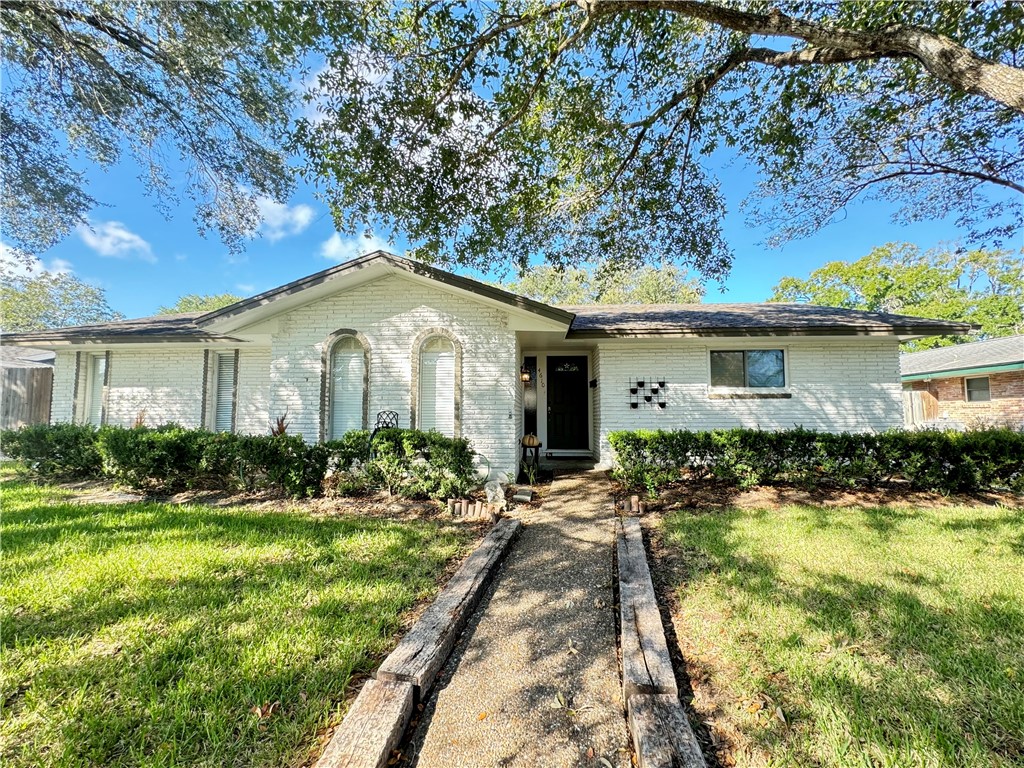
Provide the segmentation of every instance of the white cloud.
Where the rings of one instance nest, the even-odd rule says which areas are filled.
[[[245,294],[253,294],[255,291],[255,286],[252,284],[243,283],[239,283],[235,285],[235,289]]]
[[[0,272],[17,277],[34,277],[46,272],[58,274],[71,273],[73,265],[65,259],[55,258],[48,262],[44,262],[36,257],[25,254],[18,249],[0,241]]]
[[[315,212],[311,206],[304,204],[299,204],[292,206],[277,202],[265,196],[261,196],[256,199],[256,205],[262,220],[260,230],[271,242],[275,242],[287,236],[300,234],[312,223]]]
[[[85,244],[101,256],[115,258],[135,258],[150,263],[156,263],[157,257],[153,254],[150,244],[140,236],[127,229],[123,223],[115,221],[107,221],[78,226],[76,231]]]
[[[61,274],[68,274],[72,272],[72,263],[66,260],[58,258],[55,258],[45,265],[45,269],[50,272]]]
[[[388,242],[374,235],[367,237],[356,236],[344,238],[336,231],[330,238],[321,244],[320,253],[324,258],[340,262],[347,261],[377,250],[389,250]]]

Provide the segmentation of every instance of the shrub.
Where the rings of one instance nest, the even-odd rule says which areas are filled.
[[[922,431],[893,431],[877,434],[832,434],[798,428],[773,432],[741,429],[700,432],[678,431],[648,431],[614,432],[608,436],[617,458],[616,477],[630,487],[645,487],[650,493],[685,474],[693,478],[711,477],[741,487],[785,481],[805,485],[876,486],[898,476],[916,489],[968,493],[991,488],[1005,488],[1018,492],[1024,491],[1024,433],[1004,428],[968,432]]]
[[[204,437],[209,433],[199,430],[188,430],[176,424],[166,424],[156,428],[141,427],[128,429],[111,426],[101,427],[97,434],[97,446],[103,461],[103,473],[119,482],[137,489],[177,490],[196,486],[201,479],[199,469],[204,448]]]
[[[51,425],[42,424],[25,426],[18,430],[5,430],[0,437],[4,453],[25,463],[30,470],[45,478],[74,478],[79,479],[100,477],[102,470],[102,460],[96,445],[96,428],[88,424],[59,423]]]
[[[59,424],[28,427],[3,434],[4,450],[43,476],[61,477],[97,477],[104,475],[133,488],[150,491],[176,491],[184,488],[275,489],[296,497],[361,493],[376,487],[415,498],[441,498],[466,494],[476,483],[473,452],[467,439],[443,437],[440,433],[397,429],[381,430],[374,439],[372,455],[368,431],[353,431],[330,443],[307,445],[300,436],[284,434],[256,436],[216,433],[169,424],[153,428],[104,426],[98,430],[88,425]]]

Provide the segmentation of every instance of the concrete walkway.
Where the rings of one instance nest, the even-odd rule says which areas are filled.
[[[556,478],[541,508],[523,514],[524,529],[445,667],[404,753],[420,768],[492,768],[496,766],[592,766],[604,768],[603,758],[616,768],[629,766],[628,737],[623,711],[616,647],[612,557],[614,531],[608,483],[602,472],[583,472]]]

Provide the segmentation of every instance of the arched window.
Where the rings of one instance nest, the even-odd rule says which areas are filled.
[[[440,335],[434,335],[426,339],[419,348],[419,370],[417,414],[416,427],[422,430],[435,430],[447,436],[455,437],[457,420],[456,405],[457,397],[456,376],[457,364],[456,347],[450,339]]]
[[[324,368],[324,391],[323,438],[329,440],[338,439],[350,430],[366,429],[367,377],[368,346],[354,333],[339,331],[335,336],[333,343],[328,343],[329,354],[325,355]]]

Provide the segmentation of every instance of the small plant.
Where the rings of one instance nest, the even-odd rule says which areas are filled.
[[[288,423],[287,420],[287,411],[285,414],[277,418],[270,428],[270,435],[275,437],[284,436],[287,432]]]
[[[394,454],[389,453],[377,457],[370,462],[369,470],[372,476],[376,478],[389,495],[393,495],[400,489],[407,474],[406,465]]]
[[[141,409],[137,414],[133,423],[133,428],[138,429],[142,428],[146,426],[146,417],[147,413],[145,409]]]
[[[537,476],[537,468],[535,465],[524,462],[521,465],[521,471],[527,482],[527,484],[532,486],[536,484]]]

